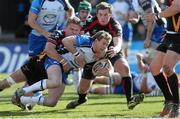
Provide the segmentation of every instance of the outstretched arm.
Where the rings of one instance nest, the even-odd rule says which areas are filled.
[[[136,56],[138,63],[139,70],[143,73],[146,73],[147,72],[149,68],[148,67],[143,61],[143,55],[141,53],[137,53]]]

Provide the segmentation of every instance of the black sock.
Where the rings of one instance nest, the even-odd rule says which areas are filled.
[[[168,76],[168,81],[173,97],[173,102],[175,103],[179,103],[179,93],[178,82],[178,78],[176,74],[174,72],[169,78]]]
[[[169,90],[168,84],[164,75],[162,74],[164,73],[159,73],[158,75],[154,76],[156,82],[159,87],[163,93],[164,96],[166,101],[170,101],[174,99],[173,98]]]
[[[78,101],[79,103],[84,102],[85,99],[87,94],[82,94],[78,93],[79,97]]]
[[[133,83],[131,77],[122,77],[122,83],[124,91],[126,96],[127,102],[129,102],[133,96]]]

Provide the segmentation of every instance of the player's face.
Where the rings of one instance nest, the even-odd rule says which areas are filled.
[[[100,41],[96,39],[94,43],[94,47],[92,48],[96,51],[94,52],[102,53],[100,52],[105,53],[107,50],[108,46],[110,43],[110,42],[104,39],[101,39]]]
[[[79,14],[81,21],[84,21],[88,18],[89,14],[88,10],[80,10]]]
[[[103,10],[98,10],[97,15],[98,20],[101,25],[105,25],[109,23],[107,22],[109,22],[112,15],[111,14],[109,11],[109,9],[105,9]]]
[[[81,27],[78,25],[72,23],[68,25],[65,30],[66,36],[76,35],[80,34]]]

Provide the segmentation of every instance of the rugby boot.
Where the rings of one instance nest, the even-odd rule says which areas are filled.
[[[67,104],[66,109],[73,109],[82,104],[86,102],[88,99],[86,96],[83,100],[74,100]]]
[[[171,118],[177,118],[179,115],[179,104],[173,103],[172,106],[171,110],[168,117]]]
[[[20,97],[22,96],[22,92],[20,91],[21,89],[19,89],[15,91],[14,95],[13,95],[11,100],[13,104],[18,106],[19,107],[23,110],[26,110],[26,106],[25,105],[21,103]],[[22,90],[22,91],[23,91],[24,90]]]
[[[168,115],[171,110],[173,103],[169,101],[165,101],[163,111],[162,109],[162,113],[161,111],[159,116],[161,117],[165,117],[164,116]]]
[[[144,98],[144,93],[140,93],[142,94],[135,95],[128,103],[128,109],[132,109],[130,110],[134,109],[134,107],[142,102],[143,102]]]

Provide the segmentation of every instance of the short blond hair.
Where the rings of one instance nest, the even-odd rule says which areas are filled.
[[[104,39],[110,42],[111,42],[112,38],[111,34],[110,34],[107,32],[103,30],[102,30],[98,32],[94,35],[91,37],[95,40],[96,39],[100,41],[102,39]]]
[[[67,26],[72,23],[73,24],[75,24],[81,26],[81,20],[77,17],[76,16],[68,18],[67,22]]]

